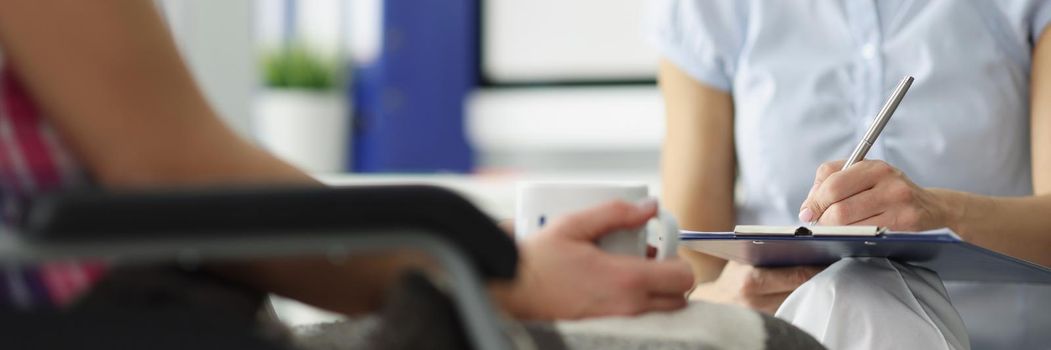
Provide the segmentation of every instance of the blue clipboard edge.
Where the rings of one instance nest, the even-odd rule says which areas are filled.
[[[950,231],[924,234],[892,232],[870,237],[846,236],[801,236],[757,235],[739,236],[729,232],[703,232],[683,231],[680,236],[682,244],[696,251],[726,259],[758,266],[771,267],[801,265],[818,265],[829,264],[847,257],[884,257],[935,270],[947,281],[978,281],[1035,284],[1051,284],[1051,269],[1026,261],[998,253],[963,241]]]

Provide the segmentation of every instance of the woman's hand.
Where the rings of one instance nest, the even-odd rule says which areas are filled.
[[[689,265],[682,261],[654,261],[640,257],[610,254],[600,250],[595,241],[604,235],[619,230],[640,227],[656,214],[657,207],[655,202],[634,205],[623,202],[612,202],[588,210],[564,216],[519,243],[521,255],[519,274],[513,283],[490,289],[505,308],[517,317],[532,319],[572,319],[597,316],[632,315],[650,311],[663,311],[679,309],[686,305],[685,294],[693,285],[693,276]]]
[[[699,285],[691,297],[713,302],[740,305],[773,315],[784,301],[794,290],[807,281],[823,269],[822,267],[803,266],[797,267],[769,268],[759,268],[730,261],[716,280],[711,282]]]
[[[824,225],[868,225],[885,227],[899,231],[920,231],[945,227],[950,227],[956,216],[948,202],[949,191],[921,188],[909,180],[901,171],[882,161],[876,160],[867,160],[857,163],[846,170],[840,171],[845,161],[833,161],[822,164],[817,171],[814,183],[807,198],[801,206],[799,217],[802,222],[815,222]]]

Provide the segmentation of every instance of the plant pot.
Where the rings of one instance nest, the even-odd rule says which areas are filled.
[[[282,159],[310,173],[336,173],[346,171],[350,144],[348,140],[348,117],[345,95],[338,92],[328,91],[321,92],[305,90],[285,89],[269,89],[264,91],[256,98],[253,127],[255,136],[262,146]]]

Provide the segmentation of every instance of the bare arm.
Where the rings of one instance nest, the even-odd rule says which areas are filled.
[[[1034,196],[1019,198],[993,198],[963,194],[954,194],[963,198],[966,211],[957,214],[954,227],[965,239],[986,247],[1047,266],[1051,266],[1051,202],[1051,31],[1045,31],[1037,43],[1034,52],[1031,76],[1031,149]]]
[[[1051,170],[1051,32],[1045,32],[1035,46],[1031,79],[1031,149],[1034,195],[1025,197],[993,197],[948,190],[920,188],[899,171],[881,161],[864,161],[844,171],[838,171],[842,162],[828,162],[820,168],[816,178],[820,185],[806,201],[806,206],[819,215],[821,224],[859,224],[885,226],[898,230],[917,231],[945,227],[951,228],[967,241],[1006,254],[1046,266],[1051,266]]]
[[[707,231],[731,231],[735,221],[734,192],[736,171],[733,100],[731,94],[702,85],[669,62],[662,62],[660,70],[660,83],[667,111],[667,128],[662,153],[662,197],[665,204],[679,219],[683,229]],[[691,264],[698,284],[691,297],[714,302],[739,304],[772,314],[791,291],[821,270],[810,267],[758,268],[731,262],[683,248],[680,252]]]
[[[1035,47],[1031,75],[1031,131],[1033,179],[1034,191],[1036,195],[1042,195],[1051,194],[1051,29],[1043,34]]]
[[[77,1],[47,0],[0,0],[0,44],[35,98],[80,161],[104,187],[115,188],[257,183],[264,184],[298,184],[321,186],[312,178],[237,137],[221,123],[193,82],[150,0]],[[538,238],[520,244],[520,278],[508,283],[490,285],[493,294],[509,311],[531,318],[581,317],[638,313],[650,310],[671,310],[685,306],[682,296],[693,283],[689,268],[682,262],[655,262],[601,253],[593,240],[606,233],[641,225],[655,214],[656,206],[641,208],[623,203],[614,203],[572,216],[534,236]],[[384,292],[405,267],[431,266],[426,259],[414,254],[400,252],[348,260],[340,266],[317,259],[283,259],[212,267],[232,278],[321,307],[345,313],[367,312],[380,305]]]
[[[267,182],[312,183],[308,176],[242,140],[225,127],[204,98],[180,58],[172,39],[150,1],[122,0],[100,2],[8,0],[0,3],[0,42],[29,89],[76,155],[101,184],[112,187],[221,183]]]
[[[319,185],[312,178],[238,137],[223,124],[201,94],[183,63],[168,32],[150,1],[132,0],[91,1],[25,0],[0,0],[0,44],[33,96],[80,161],[102,186],[110,188],[149,187],[219,184],[273,183]],[[270,261],[226,267],[221,269],[249,283],[323,307],[349,313],[367,310],[378,305],[384,288],[393,282],[396,270],[415,264],[420,258],[407,254],[392,254],[370,258],[353,259],[341,267],[312,259]],[[341,278],[320,278],[335,275]]]
[[[702,231],[725,231],[733,229],[734,217],[734,198],[735,164],[733,130],[733,103],[730,94],[701,84],[671,63],[664,61],[660,67],[659,80],[666,107],[666,131],[662,153],[662,200],[670,211],[675,214],[684,229]],[[690,250],[684,249],[679,252],[691,262],[698,283],[708,282],[718,277],[726,261]]]

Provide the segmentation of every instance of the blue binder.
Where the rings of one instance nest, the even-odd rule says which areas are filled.
[[[836,234],[834,229],[826,231],[822,234],[815,234],[804,228],[793,228],[793,230],[771,233],[742,233],[740,229],[730,232],[703,232],[681,231],[681,244],[697,251],[725,259],[756,266],[769,267],[815,265],[827,265],[846,257],[883,257],[928,268],[939,273],[942,279],[949,281],[975,281],[1044,284],[1051,284],[1051,270],[1041,266],[992,251],[963,241],[951,231],[944,230],[921,233],[908,233],[876,231],[869,235],[852,234],[848,235]]]
[[[465,98],[478,82],[478,0],[385,0],[383,10],[383,42],[379,59],[353,69],[354,119],[351,170],[358,172],[467,172],[472,169],[473,153],[466,140],[463,126]]]

